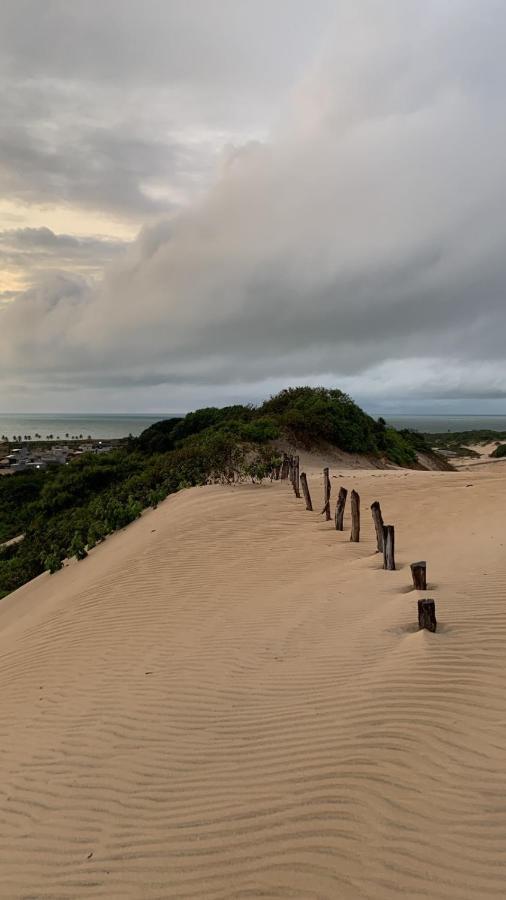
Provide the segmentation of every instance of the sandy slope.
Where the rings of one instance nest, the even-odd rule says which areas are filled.
[[[345,472],[331,483],[358,487],[364,506],[379,497],[387,520],[396,523],[399,572],[382,572],[365,509],[362,544],[354,545],[294,499],[287,485],[204,488],[183,492],[98,548],[87,560],[24,587],[0,605],[0,792],[0,895],[9,898],[242,898],[326,898],[457,898],[503,898],[506,890],[506,470],[495,466],[472,473]],[[409,589],[409,561],[426,557],[442,630],[436,635],[414,632],[416,597]]]
[[[503,464],[506,458],[505,457],[493,458],[490,455],[501,442],[499,441],[479,444],[468,444],[469,449],[479,454],[479,457],[466,457],[452,458],[451,463],[455,468],[468,470],[476,466],[491,465],[499,465]]]

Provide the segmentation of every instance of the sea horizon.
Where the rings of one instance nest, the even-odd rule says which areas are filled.
[[[185,415],[179,412],[130,413],[103,412],[99,413],[0,413],[0,436],[6,435],[11,441],[19,436],[33,440],[47,439],[50,434],[53,439],[65,440],[75,438],[104,440],[125,438],[131,435],[135,437],[152,424],[159,421]],[[372,414],[375,419],[382,416],[389,425],[399,429],[407,428],[418,431],[432,433],[454,432],[480,430],[506,431],[506,415],[447,414],[441,413],[383,415],[376,411]]]
[[[102,413],[58,414],[44,413],[0,414],[0,436],[5,435],[12,441],[17,436],[34,440],[47,439],[50,434],[53,439],[91,438],[101,440],[126,438],[130,435],[137,436],[152,424],[159,421],[176,417],[179,413]]]

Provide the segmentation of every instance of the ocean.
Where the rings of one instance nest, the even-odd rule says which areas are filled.
[[[74,437],[92,438],[97,440],[125,438],[129,435],[137,436],[154,422],[174,417],[178,413],[140,414],[104,414],[71,415],[67,414],[0,414],[0,437],[5,435],[11,440],[16,436],[29,436],[34,441],[39,434],[41,439],[46,439],[49,434],[55,439],[63,440]],[[424,432],[438,433],[485,429],[506,431],[506,416],[446,415],[413,415],[383,416],[387,423],[399,429],[408,428]]]
[[[16,436],[29,436],[34,441],[37,435],[41,435],[39,439],[46,439],[49,434],[55,439],[63,440],[74,437],[92,438],[101,440],[123,438],[129,435],[137,436],[145,429],[155,422],[175,416],[175,413],[158,414],[90,414],[86,415],[50,414],[0,414],[0,437],[5,435],[11,440]]]
[[[506,415],[454,415],[435,414],[431,415],[415,415],[383,416],[387,423],[398,429],[407,428],[422,432],[434,433],[457,432],[476,430],[483,430],[506,431]]]

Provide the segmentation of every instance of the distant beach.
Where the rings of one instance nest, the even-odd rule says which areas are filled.
[[[77,437],[100,439],[116,439],[138,435],[152,424],[163,419],[175,417],[178,413],[156,413],[152,414],[86,414],[80,415],[58,414],[0,414],[0,436],[5,435],[12,440],[14,436],[30,436],[30,440],[35,440],[38,434],[42,440],[49,435],[61,439]]]

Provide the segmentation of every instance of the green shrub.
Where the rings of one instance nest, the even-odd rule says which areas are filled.
[[[496,458],[501,458],[506,456],[506,444],[499,444],[490,455],[491,457]]]
[[[73,539],[71,544],[68,550],[67,554],[69,558],[76,557],[77,560],[81,560],[87,557],[87,552],[84,541],[80,535],[76,534]]]
[[[325,440],[348,452],[365,453],[378,452],[375,421],[356,405],[348,395],[337,389],[298,387],[284,390],[264,403],[260,409],[261,414],[273,415],[283,427],[295,438],[309,444],[319,440]]]

